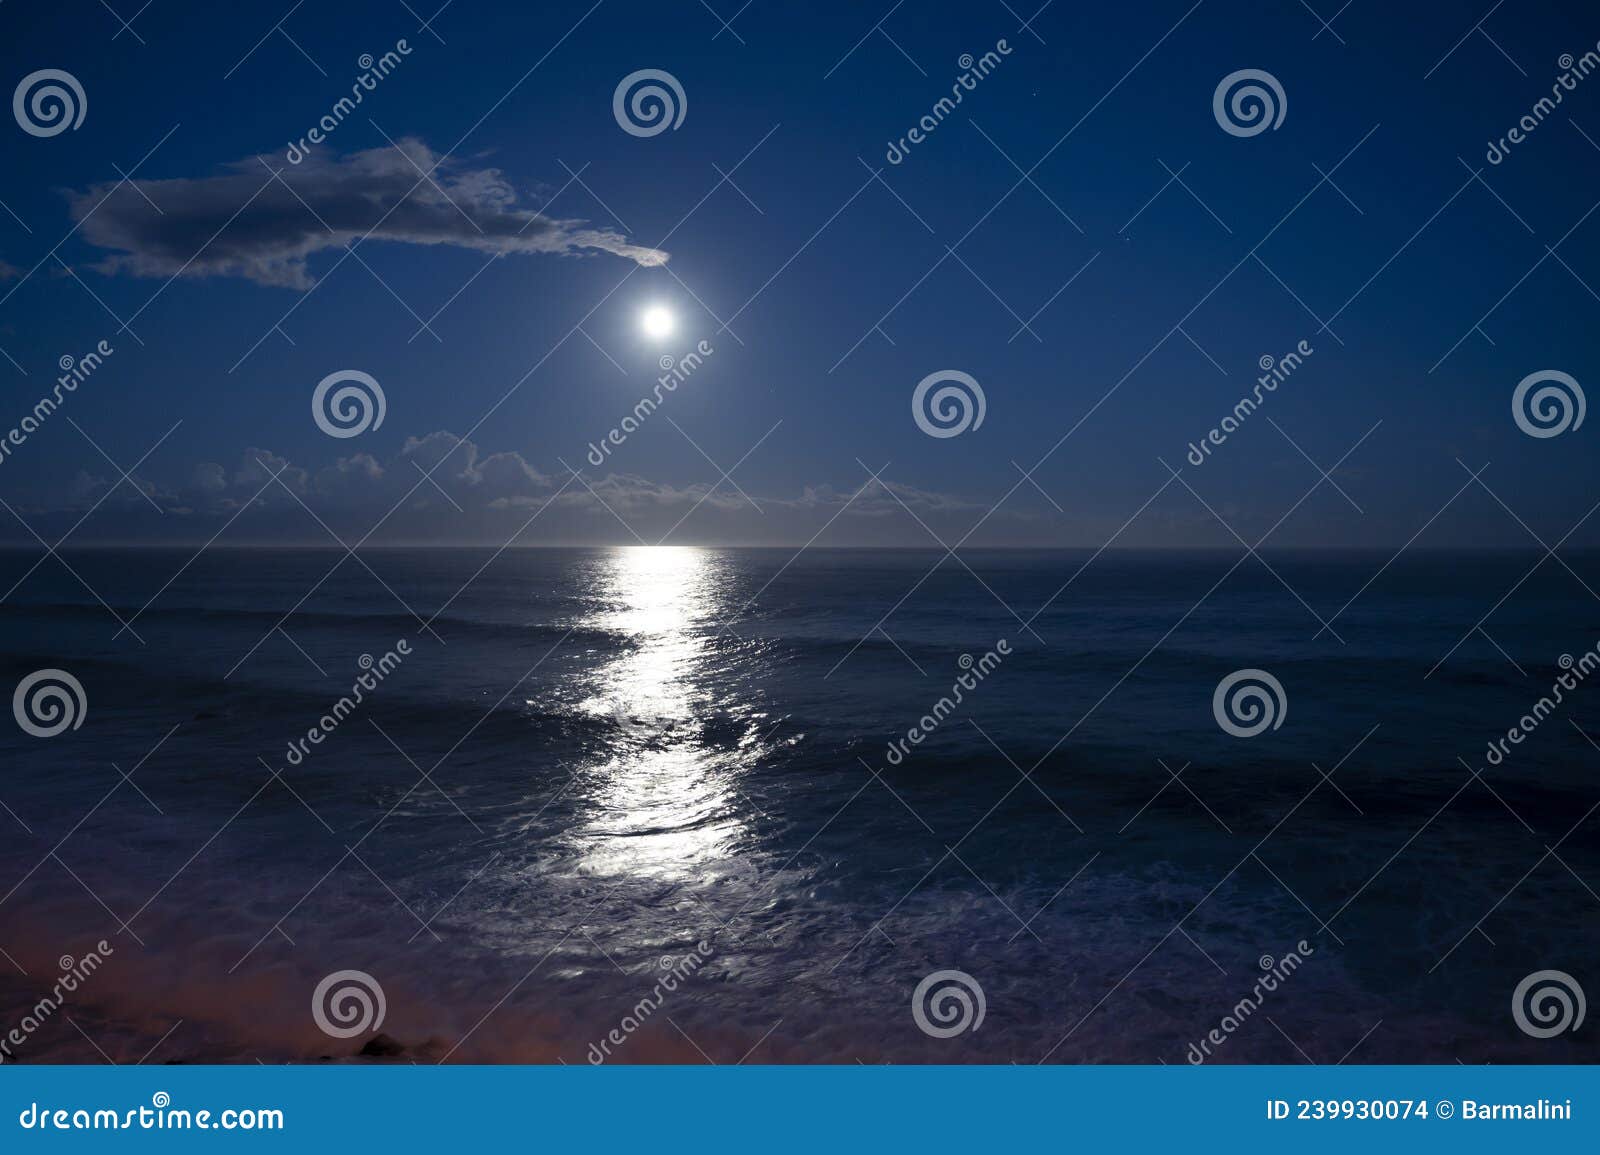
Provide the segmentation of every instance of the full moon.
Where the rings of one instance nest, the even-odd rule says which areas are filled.
[[[645,309],[641,316],[641,326],[646,335],[656,340],[670,336],[676,326],[676,320],[672,312],[664,306],[654,305]]]

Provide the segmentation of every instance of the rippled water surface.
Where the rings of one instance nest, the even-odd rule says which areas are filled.
[[[1409,554],[1387,568],[1382,555],[1283,555],[1265,567],[1224,554],[971,553],[962,564],[921,552],[656,549],[612,550],[206,551],[85,552],[42,564],[29,552],[1,553],[0,644],[6,687],[43,666],[70,670],[89,700],[84,725],[51,740],[0,731],[0,948],[0,1008],[21,1014],[68,956],[107,940],[112,956],[60,1020],[33,1035],[20,1061],[121,1059],[296,1060],[354,1055],[364,1040],[330,1040],[311,1020],[311,989],[329,972],[359,968],[383,985],[384,1028],[400,1058],[578,1063],[627,1019],[612,1061],[1181,1061],[1279,958],[1305,944],[1303,965],[1216,1049],[1222,1061],[1591,1061],[1593,1033],[1532,1045],[1507,1014],[1516,981],[1545,966],[1595,975],[1600,879],[1600,687],[1582,686],[1498,767],[1485,749],[1548,692],[1561,660],[1600,643],[1600,604],[1555,562],[1539,568],[1496,608],[1538,556]],[[1211,712],[1216,683],[1245,667],[1268,669],[1286,690],[1283,724],[1249,740],[1224,734]],[[933,1039],[913,1021],[912,990],[939,969],[965,971],[985,993],[980,1028]],[[358,705],[336,710],[366,665],[389,669]],[[951,711],[938,707],[972,660],[985,672]],[[888,746],[915,726],[924,737],[891,761]],[[1571,565],[1600,587],[1592,557]],[[640,1013],[669,973],[676,987]]]

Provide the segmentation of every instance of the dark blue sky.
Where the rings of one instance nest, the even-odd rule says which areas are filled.
[[[1519,545],[1562,537],[1598,498],[1594,420],[1550,439],[1526,436],[1511,417],[1516,384],[1540,369],[1600,383],[1600,75],[1582,79],[1498,165],[1484,156],[1600,37],[1594,5],[1543,0],[1497,8],[1473,31],[1489,4],[1347,4],[1328,31],[1304,4],[1206,0],[1113,5],[1037,4],[750,5],[679,3],[450,4],[426,31],[405,4],[181,6],[156,0],[125,30],[102,4],[0,6],[6,90],[41,68],[71,72],[88,98],[81,128],[38,138],[6,119],[0,144],[0,349],[0,438],[49,393],[59,359],[110,341],[115,354],[0,463],[0,497],[41,536],[72,542],[209,539],[256,493],[223,540],[331,542],[317,517],[351,541],[385,518],[373,541],[504,541],[548,501],[519,542],[636,541],[862,544],[952,544],[982,518],[972,543],[1101,545],[1141,508],[1118,545],[1233,545],[1267,531],[1320,480],[1318,473],[1369,437],[1269,540],[1270,545],[1403,545]],[[946,368],[971,374],[987,399],[983,425],[950,439],[926,436],[911,418],[916,383]],[[311,420],[316,383],[345,368],[372,374],[387,399],[382,427],[335,440]],[[622,131],[611,103],[621,77],[647,67],[672,73],[687,95],[682,126],[647,138]],[[1247,67],[1272,73],[1287,95],[1282,125],[1247,138],[1222,131],[1211,98],[1223,76]],[[1315,351],[1200,467],[1183,458],[1252,388],[1258,360],[1304,341]],[[585,456],[652,389],[660,355],[680,356],[704,339],[715,352],[597,468]],[[284,157],[377,56],[405,38],[410,52],[305,162]],[[964,53],[980,56],[1004,38],[1011,52],[897,165],[884,153],[952,90]],[[676,311],[678,331],[664,342],[644,337],[638,315],[653,302]],[[4,510],[4,541],[34,541]],[[115,493],[124,470],[180,424]],[[1600,544],[1600,519],[1568,541]],[[884,482],[848,501],[885,462]]]

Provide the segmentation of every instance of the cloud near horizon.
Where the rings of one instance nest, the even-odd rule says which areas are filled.
[[[112,253],[96,265],[97,271],[148,277],[240,277],[263,285],[304,290],[314,283],[306,262],[316,253],[344,248],[363,237],[400,244],[449,246],[490,254],[551,254],[573,256],[607,252],[648,267],[666,263],[669,253],[634,243],[615,230],[518,206],[517,192],[499,169],[470,167],[454,159],[443,159],[418,138],[406,137],[393,146],[334,156],[315,154],[294,167],[273,156],[269,161],[282,169],[277,180],[270,177],[267,158],[250,158],[226,164],[213,176],[96,184],[69,194],[72,215],[88,243]]]
[[[36,513],[69,515],[106,498],[100,510],[116,510],[119,529],[129,527],[125,516],[149,508],[145,500],[191,524],[240,516],[240,530],[247,535],[257,518],[296,525],[308,536],[322,535],[317,519],[362,533],[383,518],[395,530],[470,530],[473,536],[504,535],[548,505],[552,516],[541,520],[558,533],[636,532],[650,541],[676,529],[717,532],[737,526],[773,528],[847,514],[859,519],[902,518],[916,538],[927,538],[906,511],[921,519],[981,516],[989,508],[982,502],[891,482],[869,482],[864,488],[809,484],[794,496],[755,496],[761,512],[730,486],[715,488],[705,482],[679,486],[620,471],[598,476],[545,473],[513,451],[488,453],[472,441],[443,430],[409,438],[386,461],[362,451],[317,468],[300,465],[264,447],[246,447],[230,465],[208,460],[193,467],[181,481],[161,484],[143,476],[136,479],[140,494],[125,484],[108,495],[121,479],[82,472],[59,503],[29,507]]]

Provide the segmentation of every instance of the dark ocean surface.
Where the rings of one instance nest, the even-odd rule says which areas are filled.
[[[1255,986],[1264,962],[1301,952],[1300,966],[1211,1049],[1219,1062],[1591,1062],[1600,1056],[1595,1025],[1548,1040],[1529,1038],[1512,1020],[1512,990],[1530,972],[1558,968],[1600,993],[1600,747],[1600,685],[1581,684],[1495,766],[1485,750],[1547,695],[1563,664],[1600,645],[1600,557],[1527,554],[1267,554],[1266,565],[1234,553],[803,551],[670,548],[597,550],[217,550],[0,553],[0,686],[53,667],[80,680],[88,703],[81,727],[50,739],[0,725],[0,1029],[22,1018],[72,958],[107,940],[110,957],[7,1061],[307,1061],[354,1056],[368,1038],[330,1039],[312,1021],[312,989],[332,971],[360,969],[381,982],[395,1059],[583,1063],[628,1018],[612,1062],[1182,1062]],[[929,1037],[913,1019],[912,990],[932,971],[965,971],[984,991],[982,1024],[951,1039]],[[1270,671],[1287,699],[1279,727],[1241,739],[1218,726],[1211,699],[1220,680],[1246,667]],[[410,650],[323,741],[289,755],[363,671],[403,642]],[[966,664],[996,653],[953,711],[937,709]],[[640,1015],[661,976],[693,956],[692,973]],[[929,733],[892,765],[888,745],[916,725]]]

